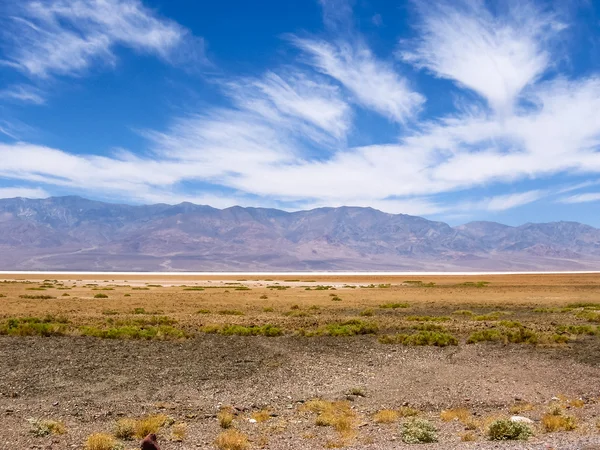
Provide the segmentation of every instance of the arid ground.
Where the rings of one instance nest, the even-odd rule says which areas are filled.
[[[374,276],[265,277],[137,276],[59,274],[42,276],[14,275],[0,283],[0,449],[139,449],[139,436],[156,429],[161,449],[302,449],[343,448],[388,449],[415,447],[414,439],[438,440],[416,448],[513,448],[600,449],[600,275],[509,275],[384,277]],[[513,436],[497,422],[517,415],[532,419],[523,435]],[[500,437],[525,437],[531,431],[529,440],[491,440]],[[420,434],[414,428],[427,422],[430,430]]]

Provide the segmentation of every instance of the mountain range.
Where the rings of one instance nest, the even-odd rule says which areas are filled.
[[[410,215],[385,213],[371,208],[354,207],[322,208],[307,211],[287,212],[275,209],[234,207],[222,209],[188,203],[173,205],[161,204],[137,206],[105,203],[74,196],[41,199],[0,199],[0,270],[103,271],[302,271],[320,270],[469,271],[600,270],[600,229],[574,222],[530,223],[514,227],[492,222],[472,222],[456,227]]]

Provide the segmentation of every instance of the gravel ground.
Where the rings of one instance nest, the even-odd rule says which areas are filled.
[[[600,449],[600,429],[595,427],[600,415],[600,348],[596,340],[570,349],[533,348],[528,346],[466,345],[450,348],[410,348],[380,344],[372,337],[330,338],[281,337],[277,338],[203,336],[182,342],[138,341],[115,341],[81,337],[41,338],[0,337],[0,449],[61,449],[82,448],[87,434],[98,431],[111,432],[117,418],[163,412],[188,424],[188,435],[183,442],[170,442],[168,432],[159,437],[163,450],[210,448],[220,431],[215,415],[221,405],[233,405],[240,411],[234,425],[250,437],[253,448],[286,449],[320,449],[337,434],[331,428],[314,426],[314,415],[301,411],[302,403],[312,398],[349,399],[359,418],[358,435],[348,448],[392,449],[411,447],[401,443],[400,424],[382,425],[373,422],[370,415],[381,409],[409,405],[422,411],[439,428],[439,443],[424,445],[418,448],[469,448]],[[540,431],[527,443],[489,443],[479,431],[476,442],[460,442],[464,427],[458,422],[441,422],[438,415],[443,408],[466,406],[478,417],[501,414],[509,415],[508,408],[519,400],[536,405],[535,410],[523,414],[538,422],[553,396],[585,399],[586,406],[568,411],[580,419],[577,431],[547,434]],[[30,433],[27,418],[64,420],[68,430],[67,434],[37,438]],[[267,406],[276,416],[264,423],[249,424],[248,413]],[[361,388],[366,396],[347,396],[352,388]],[[131,441],[125,448],[136,448],[136,443]]]

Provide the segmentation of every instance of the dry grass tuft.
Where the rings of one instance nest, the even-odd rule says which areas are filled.
[[[472,432],[471,431],[461,434],[461,441],[466,442],[472,442],[476,440],[476,435]]]
[[[317,415],[315,422],[316,426],[330,426],[340,433],[342,438],[347,439],[354,436],[355,433],[354,428],[356,424],[356,413],[351,409],[349,401],[336,401],[332,402],[319,399],[315,399],[308,402],[304,405],[302,409],[316,413]]]
[[[397,422],[400,417],[400,413],[395,410],[385,409],[378,412],[373,416],[373,420],[377,423],[382,423],[386,424],[393,423]]]
[[[531,411],[535,409],[535,406],[529,403],[520,402],[511,406],[509,410],[511,414],[522,414],[520,413]]]
[[[575,417],[571,416],[556,415],[551,413],[546,413],[542,418],[542,426],[546,432],[567,431],[575,430],[577,426]]]
[[[240,432],[234,429],[230,429],[218,435],[215,441],[216,447],[220,450],[245,450],[249,448],[249,442],[247,436]]]
[[[50,420],[27,419],[31,426],[30,431],[34,436],[41,437],[46,436],[51,434],[56,435],[61,435],[66,433],[66,428],[63,422]]]
[[[221,427],[222,428],[227,429],[231,427],[234,418],[234,414],[232,412],[231,408],[222,408],[217,415],[217,418]]]
[[[251,417],[259,423],[268,421],[271,417],[271,412],[267,409],[262,409],[264,410],[257,411],[251,414]]]
[[[471,417],[471,414],[469,410],[465,408],[456,408],[454,409],[444,410],[440,413],[440,417],[442,421],[447,422],[455,420],[461,421],[459,422],[463,423],[469,421]]]
[[[573,399],[568,402],[568,405],[572,407],[579,408],[583,407],[585,405],[585,401],[581,399]]]
[[[159,429],[167,422],[168,418],[166,415],[160,414],[158,415],[148,416],[140,419],[135,422],[134,432],[134,436],[139,439],[143,439],[145,437],[149,434],[154,433],[158,433]]]
[[[86,450],[116,450],[120,448],[120,446],[113,436],[105,433],[94,433],[87,438],[84,448]]]
[[[136,427],[137,421],[134,419],[128,418],[124,418],[117,421],[115,427],[114,435],[119,439],[126,440],[132,440],[135,434]]]
[[[173,425],[171,429],[171,440],[178,442],[180,442],[184,440],[187,435],[187,424],[182,422]]]

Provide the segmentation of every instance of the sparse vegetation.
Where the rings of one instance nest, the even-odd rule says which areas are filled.
[[[533,435],[533,431],[527,424],[519,422],[514,422],[507,419],[500,419],[495,421],[489,426],[487,434],[489,439],[494,441],[515,440],[522,440],[520,441],[528,440]]]
[[[430,422],[424,419],[413,418],[403,424],[402,431],[402,441],[408,444],[431,443],[438,442],[437,431],[434,425]]]
[[[233,310],[228,309],[224,310],[220,310],[218,313],[221,315],[230,315],[243,316],[244,314],[244,312],[237,310]]]
[[[235,416],[234,415],[232,411],[232,408],[222,408],[217,415],[217,419],[221,428],[227,429],[231,427]]]
[[[94,433],[88,437],[86,441],[84,446],[85,450],[122,450],[123,447],[116,441],[114,437],[108,434],[104,433]]]
[[[122,418],[117,421],[115,425],[115,429],[114,434],[118,439],[125,440],[132,440],[135,435],[136,423],[136,419],[126,418]]]
[[[395,410],[385,409],[381,410],[374,414],[373,419],[376,423],[383,423],[385,424],[394,423],[398,421],[400,417],[400,413]]]
[[[244,450],[248,449],[250,444],[246,435],[234,429],[230,429],[218,435],[215,441],[216,447],[220,450]]]
[[[271,337],[280,336],[284,334],[282,329],[273,325],[268,324],[261,326],[226,325],[220,326],[207,326],[202,328],[201,331],[208,333],[215,333],[227,336],[231,336],[235,335],[240,336],[266,336]]]
[[[60,435],[66,433],[66,428],[63,422],[51,420],[41,420],[32,418],[27,420],[30,424],[30,433],[37,437],[43,437],[51,434],[56,435]]]
[[[398,344],[420,346],[434,346],[443,347],[451,345],[458,345],[458,339],[449,333],[433,331],[420,331],[413,334],[397,334],[393,336],[385,335],[379,337],[379,342],[383,344]]]
[[[575,430],[577,426],[575,417],[561,414],[555,414],[551,411],[542,417],[541,422],[543,427],[546,432],[567,431]]]
[[[43,300],[56,299],[56,297],[49,295],[19,295],[19,298],[26,299]]]
[[[142,439],[149,434],[154,433],[159,433],[160,428],[164,426],[168,419],[167,415],[160,414],[143,417],[135,421],[134,432],[134,436],[138,439]]]
[[[171,428],[171,440],[175,441],[176,442],[180,442],[184,440],[186,438],[187,434],[187,424],[182,422],[178,422],[180,423],[175,423]]]
[[[411,306],[407,303],[391,302],[393,303],[389,303],[381,304],[379,307],[383,309],[393,309],[404,308],[408,308]]]
[[[108,298],[108,295],[101,293],[97,293],[99,294],[95,294],[94,297],[96,299],[104,299]]]

